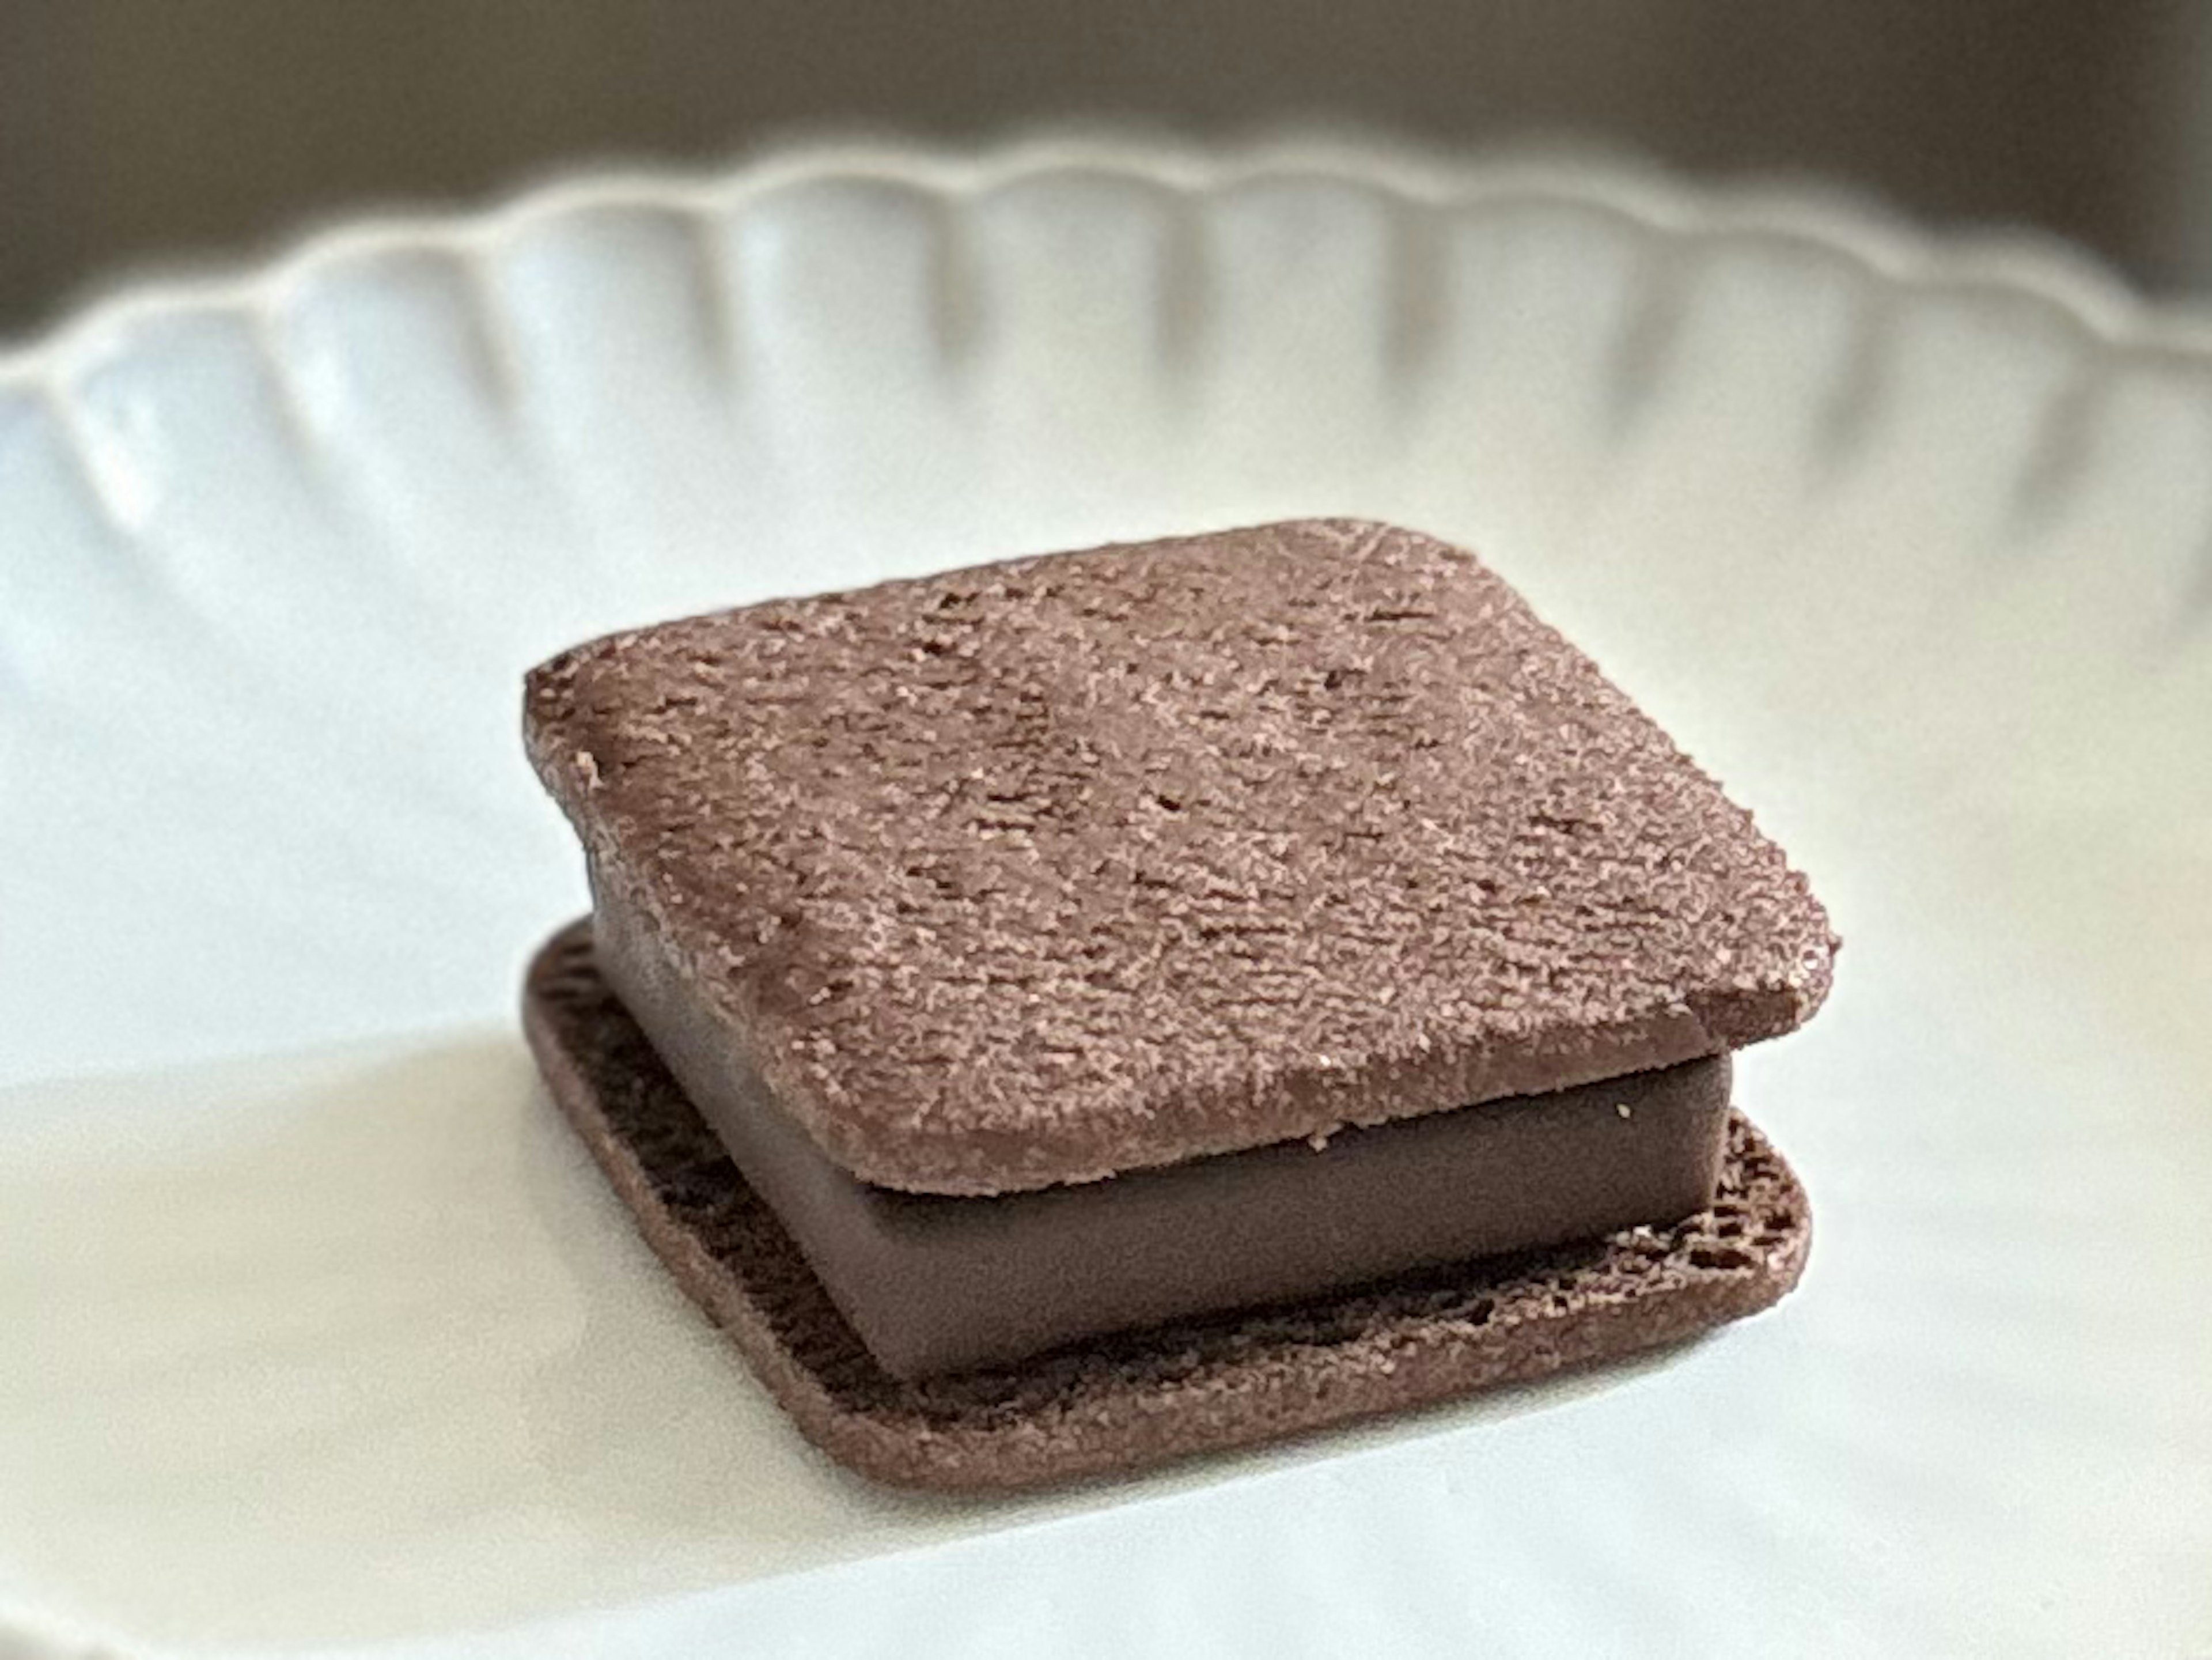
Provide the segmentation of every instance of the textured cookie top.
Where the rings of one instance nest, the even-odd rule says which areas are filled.
[[[1836,941],[1802,877],[1659,729],[1472,556],[1410,531],[1331,520],[1035,558],[672,623],[585,644],[531,672],[525,724],[533,763],[580,834],[599,883],[622,885],[780,1101],[830,1156],[864,1180],[911,1189],[980,1195],[1072,1181],[1665,1066],[1789,1031],[1826,996]]]

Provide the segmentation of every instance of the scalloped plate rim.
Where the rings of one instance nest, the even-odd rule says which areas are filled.
[[[497,249],[577,211],[647,210],[712,215],[795,185],[835,181],[915,188],[948,200],[983,196],[1041,179],[1090,173],[1193,196],[1280,179],[1330,179],[1432,210],[1517,194],[1586,206],[1685,240],[1739,237],[1808,246],[1888,281],[1919,289],[1993,291],[2049,307],[2069,327],[2122,354],[2212,370],[2212,303],[2150,299],[2099,256],[2032,227],[1978,227],[1934,233],[1861,190],[1772,174],[1706,181],[1624,155],[1560,144],[1491,147],[1462,157],[1387,141],[1279,136],[1227,146],[1047,129],[1000,145],[916,146],[890,140],[815,139],[770,149],[724,167],[585,167],[503,195],[488,207],[349,216],[307,235],[278,240],[276,256],[245,265],[136,279],[82,304],[25,345],[0,342],[0,392],[66,398],[73,378],[137,330],[174,313],[242,312],[259,325],[299,288],[353,258],[432,253],[477,265]]]

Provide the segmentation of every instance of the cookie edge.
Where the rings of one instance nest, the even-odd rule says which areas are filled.
[[[1690,1267],[1679,1283],[1581,1303],[1554,1297],[1559,1276],[1539,1263],[1516,1277],[1484,1283],[1485,1295],[1534,1302],[1536,1310],[1509,1322],[1469,1329],[1444,1316],[1399,1316],[1353,1338],[1309,1342],[1284,1338],[1208,1369],[1203,1383],[1133,1381],[1030,1412],[977,1414],[975,1421],[925,1422],[842,1404],[781,1339],[744,1284],[662,1200],[638,1155],[603,1110],[589,1056],[543,992],[553,975],[574,973],[588,948],[588,925],[575,924],[552,937],[532,959],[523,996],[523,1030],[549,1092],[630,1214],[635,1226],[690,1299],[728,1335],[755,1375],[807,1440],[848,1468],[890,1486],[945,1492],[1011,1491],[1139,1470],[1182,1458],[1256,1446],[1447,1402],[1675,1343],[1772,1306],[1798,1284],[1810,1250],[1810,1207],[1794,1172],[1740,1112],[1733,1113],[1729,1164],[1770,1159],[1783,1184],[1774,1209],[1789,1214],[1771,1246],[1732,1248],[1727,1267]],[[1352,1368],[1330,1364],[1354,1345],[1390,1352],[1379,1364]],[[1693,1231],[1705,1213],[1668,1231],[1683,1237],[1671,1255],[1694,1252]],[[1629,1251],[1632,1234],[1613,1235],[1599,1272]],[[1283,1310],[1267,1310],[1243,1323],[1285,1323]]]

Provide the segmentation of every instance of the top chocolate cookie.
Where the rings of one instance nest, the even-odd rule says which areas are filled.
[[[978,1195],[1046,1186],[1662,1067],[1788,1031],[1826,996],[1836,941],[1802,876],[1651,721],[1474,556],[1419,533],[1370,523],[1317,520],[1041,557],[675,622],[581,645],[530,673],[525,723],[532,763],[582,836],[597,884],[619,884],[772,1094],[830,1156],[866,1182],[922,1191]]]

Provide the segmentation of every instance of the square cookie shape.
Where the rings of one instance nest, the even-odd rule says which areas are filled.
[[[1474,556],[1418,532],[1358,520],[1310,520],[1043,556],[678,621],[587,642],[531,672],[524,721],[532,761],[581,836],[596,886],[648,919],[671,971],[726,1028],[730,1045],[825,1152],[861,1180],[908,1190],[981,1195],[1068,1183],[1670,1065],[1788,1031],[1826,996],[1836,942],[1802,877],[1662,731]]]

